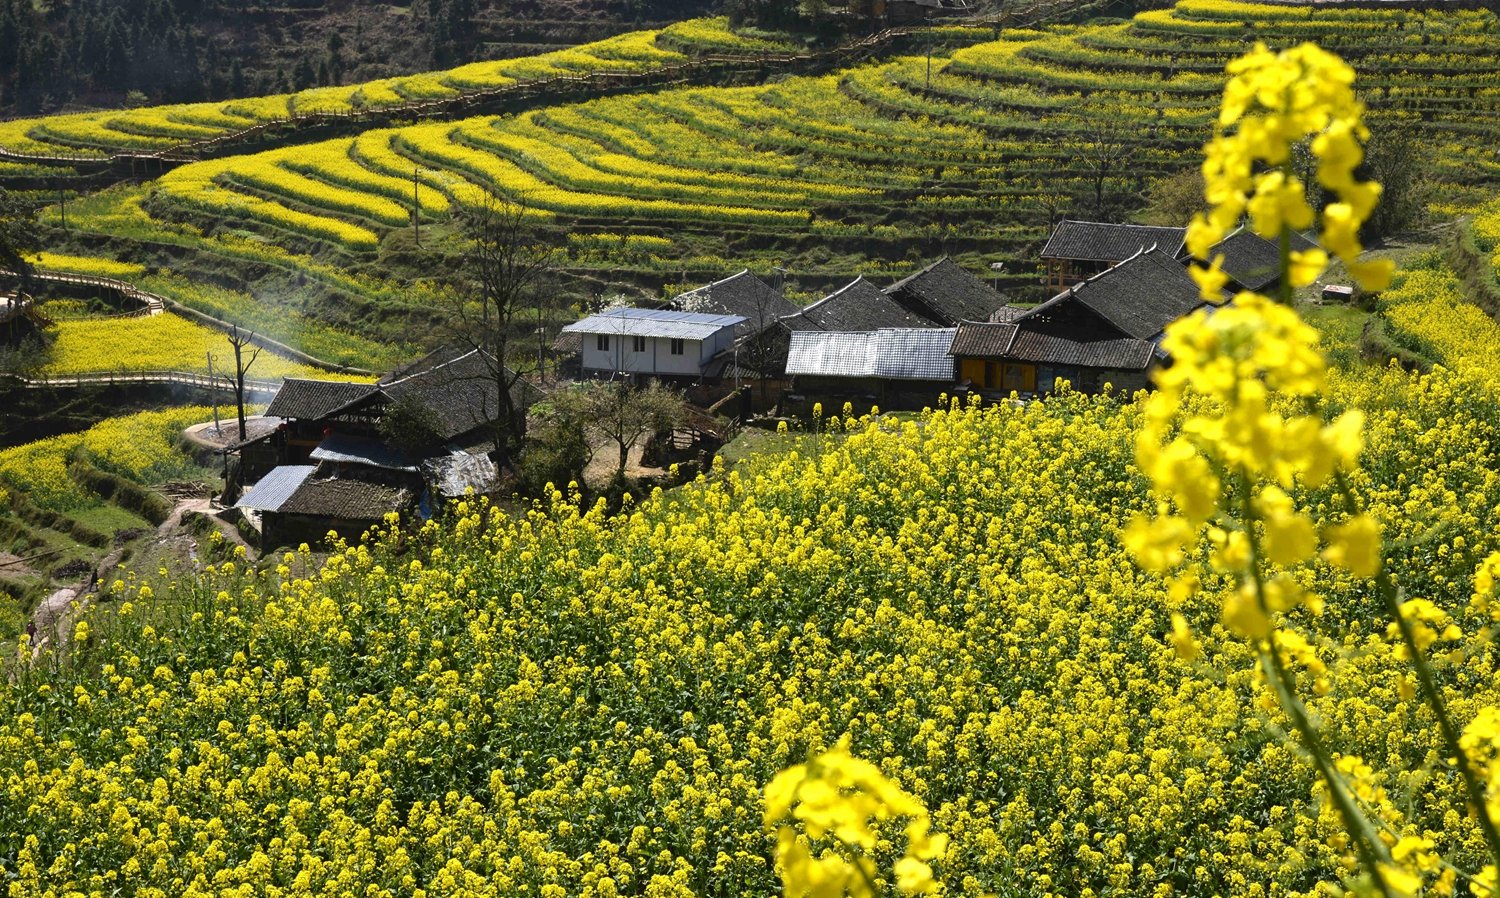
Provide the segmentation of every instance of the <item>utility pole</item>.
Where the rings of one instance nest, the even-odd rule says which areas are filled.
[[[412,214],[416,247],[420,248],[420,210],[418,190],[419,188],[419,174],[420,166],[414,165],[413,172],[413,203]]]
[[[222,427],[220,422],[219,405],[217,398],[217,390],[213,388],[214,377],[213,364],[213,353],[206,353],[207,359],[208,373],[211,387],[210,391],[213,397],[213,411],[216,435],[222,435]]]
[[[926,83],[925,90],[930,93],[931,87],[932,63],[932,52],[930,44],[927,49],[926,60]]]

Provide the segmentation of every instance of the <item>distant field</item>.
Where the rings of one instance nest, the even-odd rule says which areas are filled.
[[[769,40],[745,37],[728,30],[726,19],[692,19],[657,31],[637,31],[574,47],[529,57],[473,63],[449,70],[394,77],[354,85],[314,88],[294,93],[225,101],[51,116],[0,123],[0,147],[18,153],[42,155],[100,155],[123,151],[158,151],[191,141],[211,139],[271,121],[315,113],[342,113],[401,106],[529,81],[602,72],[636,72],[683,62],[696,55],[786,52],[790,46]]]
[[[186,166],[160,179],[162,210],[189,221],[235,220],[278,239],[309,240],[356,254],[377,252],[387,235],[410,225],[414,166],[422,218],[440,221],[484,190],[520,198],[575,234],[604,229],[677,236],[680,251],[688,238],[747,234],[749,246],[820,240],[837,249],[858,241],[875,258],[888,246],[918,241],[939,251],[1013,253],[1035,246],[1058,214],[1083,214],[1104,197],[1128,203],[1156,177],[1181,170],[1206,137],[1225,61],[1251,37],[1281,44],[1316,38],[1353,60],[1380,127],[1401,129],[1423,143],[1441,202],[1500,179],[1500,166],[1487,150],[1500,107],[1500,27],[1491,12],[1425,12],[1287,7],[1186,0],[1170,10],[1145,13],[1124,24],[1021,31],[932,60],[908,56],[827,76],[794,78],[761,87],[684,89],[606,99],[520,114],[367,132],[357,138]],[[678,252],[657,254],[664,268]]]

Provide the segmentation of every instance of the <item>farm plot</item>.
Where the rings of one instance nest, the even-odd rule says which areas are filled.
[[[184,168],[162,180],[166,195],[189,220],[229,216],[358,252],[372,252],[389,230],[410,225],[413,177],[422,218],[439,220],[488,191],[518,199],[571,233],[638,228],[675,234],[681,252],[732,256],[740,234],[772,264],[800,234],[841,239],[868,263],[899,249],[888,240],[924,240],[932,253],[1023,255],[1036,248],[1057,216],[1125,215],[1151,180],[1186,168],[1208,134],[1225,63],[1249,33],[1276,44],[1319,39],[1355,60],[1372,109],[1425,146],[1441,203],[1500,178],[1500,165],[1478,153],[1500,118],[1500,27],[1491,13],[1288,8],[1187,0],[1170,10],[1144,14],[1128,23],[1034,30],[954,51],[949,58],[902,57],[825,76],[795,78],[753,88],[695,88],[610,98],[507,117],[424,124],[301,148],[296,154],[266,154]],[[654,45],[630,34],[606,43],[618,54],[657,59]],[[563,66],[584,50],[550,60]]]
[[[685,21],[661,31],[631,32],[580,46],[529,57],[474,63],[446,71],[393,77],[360,84],[312,88],[293,93],[217,103],[196,103],[62,115],[0,123],[0,149],[24,154],[101,156],[122,151],[156,152],[189,142],[216,138],[269,122],[314,114],[343,114],[445,98],[525,82],[601,72],[640,72],[682,63],[695,56],[710,54],[751,56],[787,52],[793,48],[780,42],[735,34],[723,17]]]

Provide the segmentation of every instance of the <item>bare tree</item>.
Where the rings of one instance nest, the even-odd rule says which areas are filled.
[[[455,342],[468,349],[481,351],[487,379],[494,384],[497,408],[482,410],[493,431],[497,452],[508,458],[519,446],[525,434],[525,409],[514,400],[514,390],[522,374],[508,364],[521,312],[535,299],[544,276],[552,270],[557,247],[546,242],[536,226],[536,216],[526,203],[490,196],[482,203],[464,209],[459,220],[463,239],[462,270],[470,289],[458,293],[448,317],[448,327]]]
[[[1117,177],[1130,159],[1135,148],[1123,135],[1112,126],[1096,122],[1069,145],[1069,154],[1073,163],[1080,171],[1089,189],[1081,199],[1089,205],[1089,216],[1101,220],[1110,217],[1121,197],[1109,189],[1111,179]]]
[[[252,332],[248,334],[241,332],[237,325],[232,325],[228,339],[233,348],[235,357],[235,372],[234,385],[236,397],[238,418],[238,438],[241,443],[246,439],[245,386],[245,375],[258,358],[261,348],[256,345],[248,360],[243,359],[243,350],[248,345],[252,345],[256,335]]]
[[[624,474],[631,446],[644,436],[670,430],[683,420],[686,410],[684,400],[676,393],[655,382],[643,389],[636,389],[622,381],[592,382],[586,386],[592,430],[618,447],[617,476]]]

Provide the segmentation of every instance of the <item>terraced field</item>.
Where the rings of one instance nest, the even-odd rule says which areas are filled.
[[[166,150],[188,142],[210,140],[266,123],[311,114],[348,113],[422,103],[525,82],[603,72],[639,72],[674,65],[705,54],[754,56],[793,49],[785,44],[736,34],[723,18],[687,20],[658,31],[631,32],[589,44],[530,57],[473,63],[446,71],[396,77],[353,85],[315,88],[293,93],[237,100],[53,116],[0,123],[0,149],[18,154],[100,156],[115,152]]]
[[[1145,13],[1126,23],[1020,31],[931,60],[905,57],[828,76],[795,78],[761,87],[681,89],[492,117],[369,132],[355,139],[183,167],[160,180],[165,214],[191,221],[226,218],[356,253],[373,253],[392,230],[409,227],[414,170],[423,219],[440,220],[483,190],[520,198],[573,234],[602,231],[707,238],[727,258],[743,258],[758,245],[780,259],[792,242],[868,247],[867,257],[882,258],[916,237],[934,252],[1017,254],[1034,247],[1058,213],[1086,214],[1103,197],[1134,199],[1153,178],[1182,169],[1206,137],[1225,61],[1252,37],[1280,45],[1313,38],[1351,58],[1359,68],[1364,95],[1386,128],[1399,128],[1426,143],[1440,201],[1450,202],[1500,178],[1490,146],[1500,103],[1500,26],[1490,12],[1329,9],[1186,0],[1171,10]]]

